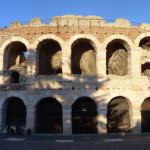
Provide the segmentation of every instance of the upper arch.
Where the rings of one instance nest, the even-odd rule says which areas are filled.
[[[123,42],[124,47],[128,50],[131,50],[131,48],[133,44],[133,42],[127,37],[123,35],[117,34],[113,34],[115,35],[112,35],[105,39],[104,43],[103,41],[104,45],[105,50],[106,49],[108,44],[112,41],[115,40],[122,40]]]
[[[24,38],[20,37],[13,37],[9,39],[4,42],[1,47],[0,50],[1,53],[4,53],[5,50],[8,45],[14,42],[20,42],[24,44],[26,46],[27,50],[29,49],[29,45],[30,45],[29,41]]]
[[[143,33],[138,36],[137,37],[134,41],[135,45],[138,47],[141,40],[146,37],[150,37],[150,32],[146,32],[148,33]]]
[[[72,37],[71,38],[69,41],[69,46],[71,47],[74,42],[81,39],[85,39],[90,40],[91,44],[97,52],[100,46],[100,42],[93,36],[89,34],[78,34],[76,35],[75,35]]]
[[[55,41],[58,42],[58,43],[60,46],[62,48],[64,41],[59,37],[53,34],[45,34],[47,35],[43,35],[39,37],[35,40],[33,44],[34,44],[35,48],[37,48],[39,43],[45,40],[50,39]]]

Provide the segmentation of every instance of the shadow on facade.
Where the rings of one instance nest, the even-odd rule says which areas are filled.
[[[6,103],[4,103],[2,110],[2,129],[9,125],[14,126],[18,126],[18,124],[27,128],[31,128],[35,133],[46,133],[59,134],[61,133],[70,134],[70,129],[73,134],[91,134],[107,132],[110,133],[116,133],[129,132],[133,130],[131,127],[131,117],[132,117],[130,109],[132,109],[127,102],[125,98],[121,97],[117,97],[111,100],[109,104],[108,104],[106,84],[109,82],[109,79],[101,76],[92,75],[74,74],[62,74],[40,75],[30,75],[32,71],[27,73],[27,64],[23,66],[21,65],[14,69],[6,70],[3,73],[2,71],[4,84],[0,87],[3,92],[25,93],[28,100],[29,100],[26,105],[26,111],[23,106],[18,104],[24,100],[14,96],[13,96],[6,99]],[[25,120],[26,125],[22,124],[19,120]],[[17,72],[17,74],[12,74],[12,72]],[[18,113],[23,115],[19,117]],[[29,114],[30,110],[33,114]],[[31,110],[27,107],[33,108]],[[69,63],[68,66],[72,66]],[[12,105],[12,99],[14,103]]]

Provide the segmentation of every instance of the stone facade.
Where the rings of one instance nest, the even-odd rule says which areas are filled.
[[[150,85],[149,74],[144,71],[149,70],[150,66],[144,67],[142,73],[142,65],[146,63],[150,63],[150,53],[148,49],[150,45],[147,44],[148,48],[147,49],[142,47],[147,42],[149,42],[150,32],[150,24],[141,24],[138,26],[132,26],[128,20],[119,18],[113,23],[106,23],[103,18],[95,16],[86,16],[88,17],[69,15],[51,18],[50,24],[44,24],[39,18],[35,18],[25,25],[20,22],[11,23],[9,28],[0,29],[0,70],[0,106],[1,110],[0,117],[0,126],[2,131],[6,124],[5,108],[4,105],[8,98],[13,97],[20,98],[24,103],[26,107],[26,122],[25,127],[30,129],[36,134],[36,113],[37,105],[41,99],[49,97],[54,98],[62,105],[62,114],[63,134],[72,134],[72,106],[76,100],[82,97],[89,97],[96,103],[97,109],[97,134],[107,133],[107,115],[108,105],[111,100],[116,97],[124,97],[129,105],[130,123],[131,133],[141,133],[141,114],[142,104],[146,98],[150,98]],[[44,50],[43,41],[47,42],[52,41],[58,45],[60,49],[59,58],[53,57],[51,69],[54,66],[61,66],[61,71],[57,73],[47,73],[49,74],[41,73],[39,75],[39,66],[41,59],[40,51]],[[92,63],[97,68],[93,71],[88,73],[83,74],[90,64],[89,62],[80,64],[79,66],[82,71],[78,71],[73,74],[72,54],[73,46],[81,42],[88,43],[92,47],[86,50],[92,51],[93,59],[90,58]],[[107,56],[110,50],[111,54],[111,43],[120,44],[125,51],[123,55],[119,59],[125,55],[127,57],[125,62],[122,66],[126,65],[126,69],[123,73],[117,74],[108,71],[108,63]],[[15,71],[20,73],[19,83],[11,83],[11,71]],[[25,63],[19,53],[14,53],[15,49],[19,51],[23,50],[27,58]],[[13,57],[16,62],[9,69],[8,65]],[[19,62],[21,62],[19,67],[17,69],[17,58]],[[89,54],[84,53],[87,60]],[[16,43],[19,43],[21,48],[19,49]],[[84,63],[84,54],[82,60]],[[83,70],[82,66],[86,66]],[[58,54],[55,52],[54,56]],[[13,51],[13,46],[15,47]],[[40,47],[42,47],[39,52]],[[110,48],[108,49],[109,44]]]

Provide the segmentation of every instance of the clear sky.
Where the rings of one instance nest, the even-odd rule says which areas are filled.
[[[0,0],[1,4],[0,5],[0,28],[4,28],[6,26],[8,27],[11,22],[19,21],[23,22],[27,22],[32,18],[40,17],[42,20],[49,19],[54,16],[70,14],[81,15],[87,16],[88,15],[93,15],[100,16],[105,19],[114,20],[118,18],[124,18],[129,20],[130,21],[140,23],[150,23],[150,0],[5,0]]]

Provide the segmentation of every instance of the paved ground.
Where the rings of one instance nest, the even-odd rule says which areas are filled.
[[[150,134],[132,135],[81,135],[67,136],[39,135],[34,135],[30,136],[24,135],[10,135],[0,134],[0,150],[150,150]]]

